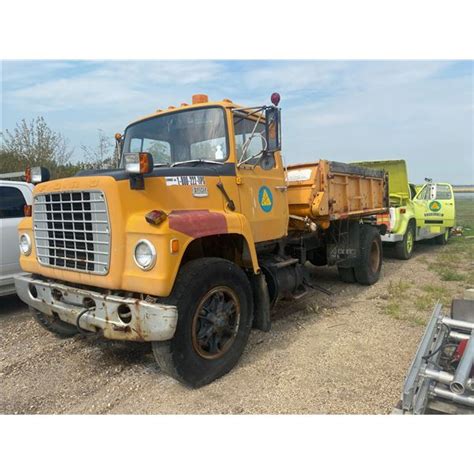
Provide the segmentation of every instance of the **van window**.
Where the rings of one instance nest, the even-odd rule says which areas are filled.
[[[13,218],[24,217],[24,206],[26,202],[22,193],[19,189],[14,187],[8,186],[0,186],[0,219]]]
[[[447,185],[437,185],[436,192],[436,199],[441,200],[448,200],[452,198],[451,188]]]

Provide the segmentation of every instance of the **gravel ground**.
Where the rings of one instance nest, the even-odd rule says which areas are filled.
[[[371,288],[339,282],[335,268],[314,269],[314,279],[334,293],[332,297],[315,291],[296,301],[281,302],[275,310],[272,331],[268,333],[253,331],[247,348],[237,367],[226,376],[206,387],[196,390],[189,389],[162,374],[155,364],[148,344],[123,344],[81,336],[61,341],[42,329],[30,316],[24,305],[15,297],[3,297],[0,302],[0,347],[1,413],[225,413],[341,413],[378,414],[389,413],[398,401],[404,379],[430,312],[416,310],[413,304],[423,283],[431,283],[438,277],[425,266],[441,250],[434,246],[420,245],[413,260],[402,262],[386,257],[382,280]],[[395,317],[385,310],[393,285],[406,280],[413,287],[406,289],[407,297],[402,314]],[[451,294],[462,293],[462,287],[449,281]]]

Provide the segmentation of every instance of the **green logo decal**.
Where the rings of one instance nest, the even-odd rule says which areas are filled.
[[[439,212],[441,209],[441,203],[438,201],[431,201],[429,205],[429,209],[434,212]]]

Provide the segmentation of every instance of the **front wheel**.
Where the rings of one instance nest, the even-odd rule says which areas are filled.
[[[186,263],[179,272],[169,303],[177,305],[178,311],[178,322],[176,332],[171,341],[152,343],[153,353],[158,364],[164,372],[191,387],[199,387],[207,384],[227,373],[236,365],[246,345],[252,324],[253,314],[253,303],[251,286],[243,270],[230,261],[218,258],[203,258]]]
[[[374,227],[370,225],[362,225],[360,231],[360,253],[359,262],[354,268],[355,277],[358,283],[365,285],[371,285],[375,283],[379,280],[382,264],[383,257],[382,250],[382,244],[379,231]]]

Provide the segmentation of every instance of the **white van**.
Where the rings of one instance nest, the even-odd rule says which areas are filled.
[[[16,294],[13,278],[14,274],[21,272],[19,261],[19,255],[18,234],[17,227],[20,221],[24,216],[24,205],[32,205],[32,194],[34,186],[29,183],[17,181],[0,180],[0,297],[11,294]]]

